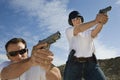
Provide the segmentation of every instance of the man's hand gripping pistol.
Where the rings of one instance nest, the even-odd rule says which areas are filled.
[[[39,40],[39,43],[47,43],[49,45],[46,47],[44,47],[42,48],[49,49],[51,44],[56,42],[56,40],[60,39],[61,35],[61,34],[58,30],[57,32],[53,34],[42,40]]]

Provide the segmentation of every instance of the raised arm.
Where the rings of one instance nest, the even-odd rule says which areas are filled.
[[[76,35],[80,32],[82,32],[100,23],[101,21],[102,23],[105,17],[105,15],[103,14],[98,14],[95,20],[85,23],[78,25],[80,26],[75,26],[74,31],[74,35]]]
[[[29,59],[30,58],[27,59],[20,62],[11,64],[4,68],[3,69],[1,73],[1,79],[13,79],[18,77],[26,71],[31,67],[31,63]]]
[[[106,15],[104,15],[104,17],[102,21],[96,25],[95,29],[92,30],[91,35],[92,38],[95,38],[99,33],[102,29],[104,24],[108,21],[108,16]]]
[[[92,29],[91,36],[93,38],[95,38],[102,29],[103,28],[103,24],[101,24],[99,23],[93,31]]]
[[[61,80],[61,75],[60,70],[56,67],[52,67],[49,71],[48,70],[46,74],[47,80]]]
[[[40,46],[39,44],[34,47],[35,50],[38,49],[37,52],[40,53],[41,53],[41,55],[37,55],[37,53],[33,51],[32,54],[33,52],[32,56],[35,56],[41,58],[37,60],[35,58],[35,62],[40,62],[40,64],[38,64],[46,70],[46,76],[47,80],[61,80],[61,77],[60,70],[56,67],[52,65],[53,55],[53,53],[47,49],[40,49],[42,48],[41,45]],[[45,46],[47,46],[47,44],[42,44]],[[41,65],[41,63],[42,63],[42,64]],[[35,65],[36,65],[36,64],[35,63]]]

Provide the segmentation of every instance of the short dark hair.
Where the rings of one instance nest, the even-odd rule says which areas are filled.
[[[10,44],[16,44],[20,42],[23,42],[21,43],[25,44],[25,48],[27,48],[27,44],[25,40],[21,38],[13,38],[9,40],[5,45],[6,52],[9,45]]]
[[[72,25],[73,27],[73,24],[71,20],[77,17],[80,17],[82,22],[84,22],[84,19],[82,15],[81,17],[81,14],[77,11],[73,11],[71,12],[70,12],[68,20],[69,25]]]

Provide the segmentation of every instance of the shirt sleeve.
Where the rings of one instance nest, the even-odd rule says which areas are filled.
[[[72,40],[73,34],[73,29],[75,28],[69,27],[71,28],[67,28],[65,32],[66,34],[66,36],[69,42],[70,42],[71,38]]]

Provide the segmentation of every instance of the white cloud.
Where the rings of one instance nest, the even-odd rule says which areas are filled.
[[[46,28],[48,29],[43,31],[45,32],[41,34],[47,33],[51,33],[51,34],[55,32],[56,31],[60,31],[62,35],[63,38],[61,38],[63,42],[65,36],[64,33],[65,29],[68,27],[67,20],[67,13],[68,13],[66,8],[67,6],[67,0],[54,0],[50,1],[44,0],[14,0],[10,1],[11,6],[13,6],[13,8],[19,12],[26,12],[29,16],[33,16],[37,18],[38,23],[41,30],[43,29],[47,29]],[[15,31],[18,32],[22,32],[20,31]],[[28,33],[30,34],[32,32]],[[21,30],[23,29],[18,29]],[[31,35],[27,35],[29,36]]]
[[[47,26],[47,27],[51,33],[52,32],[58,30],[62,31],[66,28],[67,24],[67,18],[66,14],[67,14],[66,8],[67,0],[66,1],[62,0],[55,0],[51,1],[43,0],[12,0],[11,3],[12,6],[18,9],[15,9],[20,12],[23,11],[27,12],[30,16],[34,16],[37,17],[38,21],[41,22],[43,22],[41,23],[43,24],[39,23],[40,27]]]
[[[57,66],[61,66],[59,65],[65,64],[66,61],[60,58],[58,57],[60,56],[56,57],[55,57],[53,61],[53,63]]]
[[[0,63],[8,59],[6,55],[4,54],[0,54]]]
[[[120,0],[117,0],[116,4],[120,4]]]
[[[108,46],[104,44],[99,40],[97,40],[99,39],[95,40],[96,54],[97,58],[100,59],[113,58],[118,56],[118,52],[120,51],[112,47]]]

